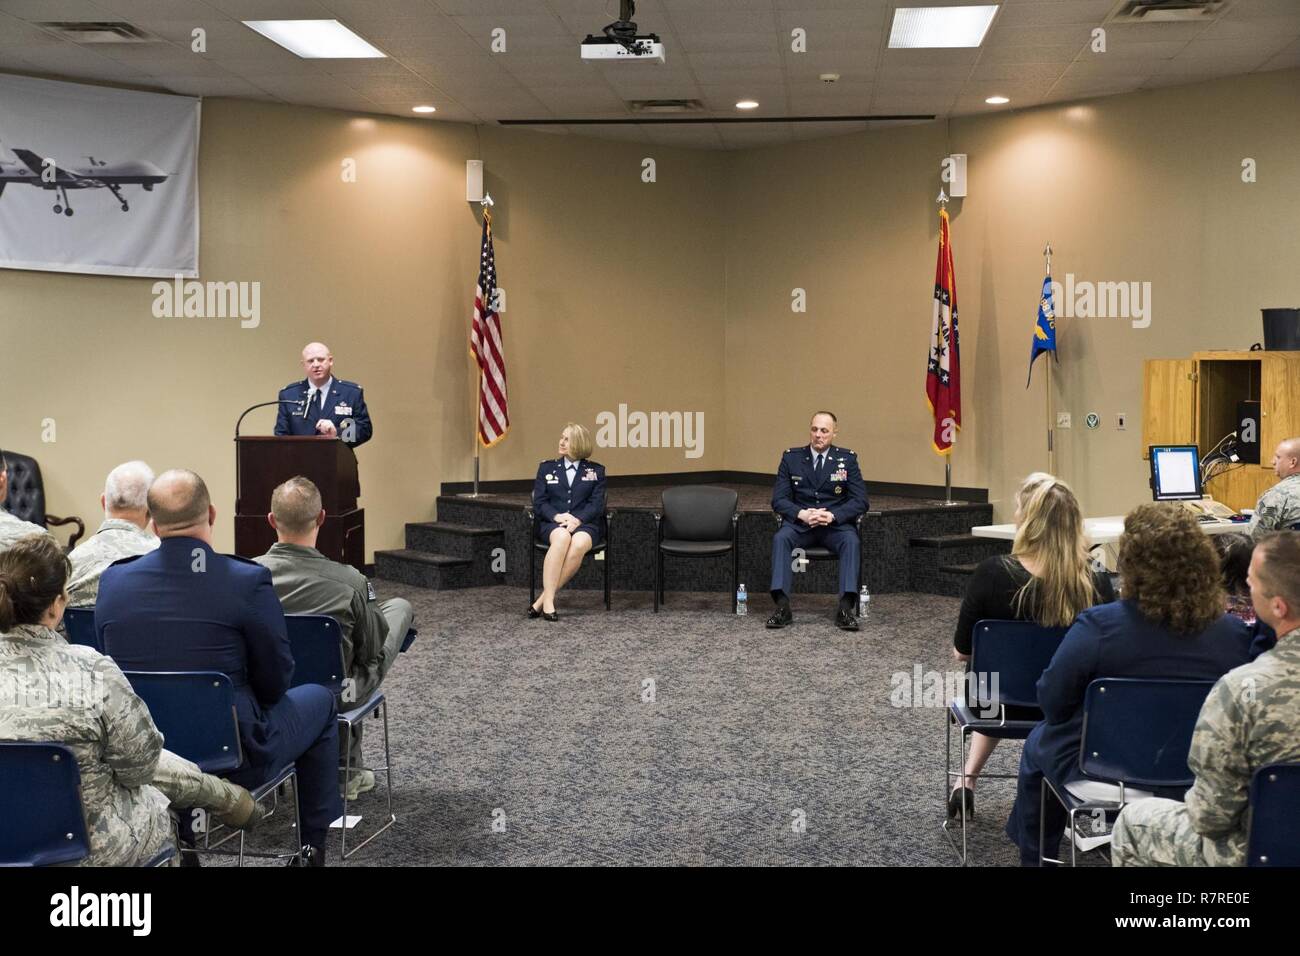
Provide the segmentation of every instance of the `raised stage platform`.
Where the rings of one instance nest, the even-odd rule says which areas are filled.
[[[950,507],[931,497],[897,493],[907,486],[868,482],[869,509],[861,525],[863,579],[873,594],[909,590],[960,596],[971,567],[986,556],[1009,551],[1009,542],[972,537],[970,528],[992,523],[992,509],[979,489],[953,489],[971,500]],[[498,490],[474,499],[445,493],[437,498],[437,521],[406,524],[406,549],[375,552],[376,576],[435,589],[483,586],[497,583],[528,587],[531,529],[524,512],[531,505],[530,482],[498,483]],[[619,591],[651,591],[654,582],[655,524],[653,517],[667,483],[644,481],[621,485],[611,480],[606,505],[611,514],[608,556],[614,602]],[[697,475],[672,476],[672,484],[707,484],[734,488],[739,496],[740,581],[766,602],[770,578],[771,540],[777,524],[770,506],[771,476],[702,482]],[[721,601],[730,601],[731,556],[706,559],[665,558],[665,586],[668,591],[719,591]],[[835,561],[811,562],[807,571],[795,576],[795,592],[834,592],[837,579]],[[602,564],[589,558],[569,587],[589,590],[603,587]],[[494,552],[499,557],[504,548],[504,571],[493,570]],[[444,486],[444,491],[459,490],[461,486]]]

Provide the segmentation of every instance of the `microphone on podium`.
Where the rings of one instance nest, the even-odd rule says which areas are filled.
[[[301,406],[300,417],[305,420],[308,418],[310,408],[316,389],[309,387],[307,391],[304,399],[299,402]]]

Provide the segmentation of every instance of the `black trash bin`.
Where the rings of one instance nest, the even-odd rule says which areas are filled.
[[[1265,350],[1300,351],[1300,308],[1272,308],[1262,310],[1264,338]]]

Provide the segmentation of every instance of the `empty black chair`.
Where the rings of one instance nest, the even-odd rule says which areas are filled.
[[[3,451],[4,461],[7,465],[8,479],[8,492],[5,500],[0,506],[14,516],[44,528],[73,524],[77,525],[77,531],[69,538],[68,549],[73,548],[85,533],[85,522],[79,517],[60,518],[46,513],[43,481],[39,465],[33,457],[10,451]]]
[[[709,486],[689,485],[666,489],[661,496],[662,511],[655,513],[657,549],[654,606],[656,613],[664,599],[664,555],[680,557],[715,557],[732,553],[732,611],[735,612],[739,575],[737,492],[731,489]]]

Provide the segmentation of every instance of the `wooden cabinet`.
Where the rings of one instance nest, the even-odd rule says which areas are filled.
[[[1144,363],[1143,416],[1143,458],[1149,445],[1196,444],[1204,456],[1224,437],[1241,426],[1237,419],[1237,402],[1250,400],[1260,402],[1260,464],[1238,464],[1207,482],[1205,493],[1237,510],[1253,507],[1261,493],[1277,480],[1271,468],[1273,450],[1284,438],[1300,436],[1300,352],[1236,351],[1208,351],[1194,353],[1190,359],[1149,360]]]

